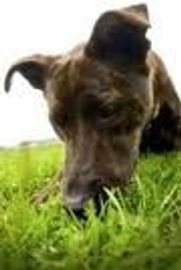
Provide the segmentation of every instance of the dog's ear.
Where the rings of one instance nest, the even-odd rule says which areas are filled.
[[[29,82],[34,88],[44,90],[46,79],[48,72],[49,67],[52,61],[53,57],[46,56],[40,55],[34,55],[32,56],[23,58],[11,66],[6,75],[5,80],[5,92],[9,92],[11,86],[12,78],[15,72],[18,72],[22,74]]]
[[[150,26],[149,17],[147,7],[144,3],[139,5],[134,5],[123,9],[119,11],[109,11],[103,14],[97,21],[94,27],[92,34],[88,43],[86,47],[86,53],[90,56],[92,56],[101,60],[112,61],[118,61],[120,60],[127,63],[136,63],[145,61],[146,54],[150,47],[150,41],[146,37],[146,32]]]

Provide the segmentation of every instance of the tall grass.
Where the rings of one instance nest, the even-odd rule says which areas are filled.
[[[33,148],[22,148],[14,150],[0,151],[0,270],[51,270],[70,269],[85,270],[96,269],[153,270],[158,269],[181,270],[181,154],[177,153],[161,156],[150,155],[141,158],[129,189],[123,196],[119,190],[106,191],[110,200],[104,206],[98,218],[96,214],[92,203],[88,204],[86,209],[88,217],[87,221],[79,221],[73,216],[67,214],[62,206],[60,192],[52,193],[46,202],[37,205],[32,202],[32,197],[34,193],[48,183],[56,174],[57,170],[63,166],[64,150],[60,144]]]

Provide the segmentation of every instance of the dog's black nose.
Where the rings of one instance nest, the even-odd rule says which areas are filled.
[[[79,197],[74,198],[68,197],[65,198],[65,207],[68,212],[68,213],[72,213],[78,218],[82,219],[86,219],[86,215],[84,207],[84,200],[83,198],[78,196]]]
[[[85,209],[83,208],[79,209],[71,209],[71,210],[73,213],[78,219],[85,220],[87,219]]]

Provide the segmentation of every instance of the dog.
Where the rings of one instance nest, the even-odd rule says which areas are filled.
[[[123,189],[127,186],[135,168],[140,152],[151,151],[159,153],[174,150],[181,150],[181,103],[173,84],[164,64],[158,55],[152,50],[150,40],[145,36],[150,26],[148,10],[146,4],[138,4],[118,10],[111,10],[100,15],[95,24],[89,39],[86,43],[76,47],[65,55],[47,56],[39,54],[24,58],[12,65],[8,71],[5,80],[5,91],[9,92],[14,72],[20,72],[29,82],[33,88],[41,90],[49,108],[49,119],[58,136],[65,142],[66,157],[63,175],[63,194],[65,206],[76,213],[80,212],[84,207],[85,202],[91,198],[95,198],[104,188],[119,187]]]

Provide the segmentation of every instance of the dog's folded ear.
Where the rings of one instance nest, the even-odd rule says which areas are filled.
[[[18,72],[24,76],[34,88],[44,90],[47,73],[52,60],[52,57],[45,56],[37,54],[29,57],[26,57],[20,60],[11,66],[5,77],[5,92],[9,92],[11,86],[12,78],[15,72]]]
[[[92,56],[101,60],[112,61],[122,61],[126,63],[138,63],[145,61],[146,54],[150,47],[150,41],[146,37],[146,32],[150,26],[148,12],[147,7],[144,3],[139,5],[134,5],[124,9],[116,11],[109,11],[103,14],[97,21],[94,27],[92,34],[88,43],[86,47],[86,53],[90,56]]]

